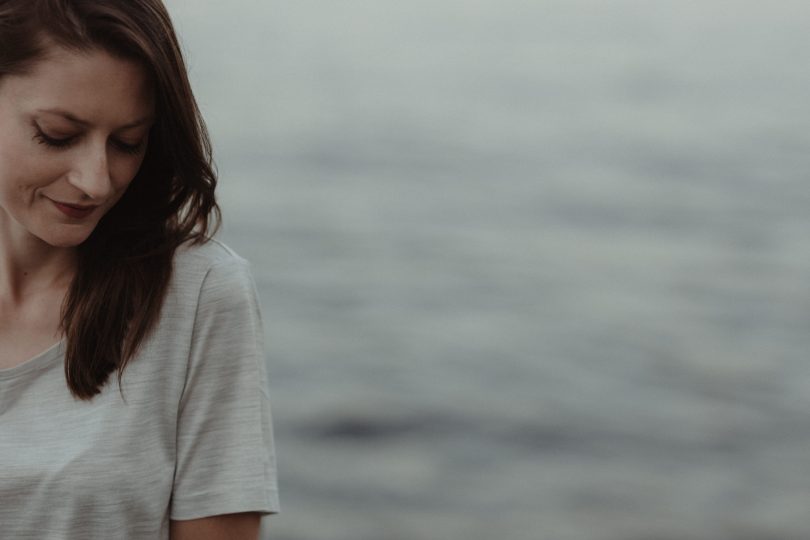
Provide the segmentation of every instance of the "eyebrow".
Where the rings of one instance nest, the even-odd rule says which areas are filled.
[[[76,124],[86,127],[90,125],[90,123],[75,116],[67,111],[60,109],[37,109],[37,112],[53,114],[61,116],[70,121]],[[120,127],[119,129],[127,129],[144,125],[153,121],[153,117],[149,116]]]

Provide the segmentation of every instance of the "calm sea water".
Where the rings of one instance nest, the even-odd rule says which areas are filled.
[[[810,151],[809,6],[803,1],[480,0],[168,1],[186,48],[196,90],[214,139],[226,222],[222,237],[252,262],[264,307],[283,511],[269,521],[264,537],[279,540],[786,540],[810,538]]]

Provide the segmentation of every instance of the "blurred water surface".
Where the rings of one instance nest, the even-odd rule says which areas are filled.
[[[281,480],[282,514],[270,519],[264,536],[278,540],[755,540],[790,540],[810,537],[810,365],[810,192],[810,99],[810,6],[802,1],[577,0],[235,1],[168,0],[189,59],[195,89],[213,136],[221,178],[225,240],[252,262],[263,301]]]

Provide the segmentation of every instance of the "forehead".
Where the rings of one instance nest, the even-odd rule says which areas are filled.
[[[35,63],[31,71],[23,75],[9,75],[0,79],[0,100],[3,106],[9,105],[21,111],[31,112],[41,109],[58,109],[66,111],[95,125],[112,127],[129,123],[135,120],[154,113],[154,91],[152,82],[147,72],[139,62],[114,56],[105,51],[96,49],[86,52],[77,52],[51,46],[41,60]]]

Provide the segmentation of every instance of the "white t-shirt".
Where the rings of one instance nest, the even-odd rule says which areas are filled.
[[[169,539],[169,519],[185,520],[221,514],[254,511],[265,515],[279,512],[275,452],[262,337],[262,325],[255,285],[247,262],[217,240],[200,246],[182,246],[175,255],[174,271],[158,324],[123,372],[122,397],[114,371],[100,393],[90,403],[76,399],[69,393],[64,374],[64,342],[13,368],[0,370],[0,539],[33,540]]]

